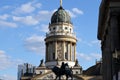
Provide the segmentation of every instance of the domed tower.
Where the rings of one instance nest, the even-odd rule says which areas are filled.
[[[46,45],[46,67],[51,68],[54,66],[60,66],[62,62],[67,63],[68,63],[69,66],[72,67],[75,65],[76,57],[76,44],[77,40],[75,35],[73,31],[73,27],[70,16],[68,13],[68,12],[65,11],[62,6],[62,2],[61,4],[57,11],[53,13],[52,17],[51,18],[51,22],[49,24],[49,31],[46,35],[45,41]]]

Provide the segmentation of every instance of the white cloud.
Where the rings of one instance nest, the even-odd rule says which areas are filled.
[[[90,54],[92,58],[93,56],[94,58],[99,59],[103,56],[102,55],[97,53],[92,53]]]
[[[21,17],[20,17],[13,16],[13,20],[16,21],[23,23],[27,25],[35,25],[39,23],[40,22],[31,16]]]
[[[77,53],[78,57],[82,58],[83,59],[88,61],[92,59],[91,57],[83,53]]]
[[[39,11],[39,14],[49,14],[49,11]]]
[[[84,14],[82,10],[79,10],[78,8],[74,8],[72,9],[73,13],[80,14],[82,14],[80,15]]]
[[[100,47],[100,41],[98,40],[88,41],[82,40],[81,43],[82,43],[89,46],[89,47],[98,46]]]
[[[15,14],[19,14],[20,13],[21,14],[30,13],[34,12],[36,8],[40,8],[42,4],[40,3],[29,2],[24,4],[23,4],[19,7],[15,9],[16,10],[12,12]]]
[[[79,15],[83,15],[83,11],[78,9],[79,8],[74,8],[71,10],[66,10],[72,18],[75,18]]]
[[[7,14],[3,14],[5,15],[0,15],[0,19],[3,20],[8,20],[6,19],[10,16]]]
[[[77,57],[85,60],[88,61],[92,60],[96,60],[96,59],[100,60],[101,56],[101,54],[97,53],[89,53],[91,54],[79,53],[77,51]]]
[[[21,63],[22,61],[18,59],[14,60],[15,59],[11,59],[11,57],[7,55],[6,55],[5,51],[1,50],[0,51],[0,70],[2,70],[6,69],[10,67],[16,67],[18,63]]]
[[[23,4],[19,7],[17,8],[16,9],[13,13],[17,14],[20,13],[30,13],[34,11],[35,9],[32,5],[32,3],[30,1],[29,3]]]
[[[12,17],[13,20],[9,21],[11,22],[5,21],[2,20],[7,20],[8,17],[12,18],[11,17],[11,16],[7,15],[9,14],[0,15],[1,22],[0,20],[0,22],[1,26],[5,26],[15,28],[19,26],[14,22],[14,21],[19,22],[23,24],[30,25],[28,26],[36,25],[43,21],[51,22],[50,21],[50,19],[52,15],[57,9],[51,10],[52,11],[44,10],[37,11],[37,8],[39,8],[43,5],[40,3],[38,3],[34,1],[30,2],[20,5],[20,7],[18,7],[12,12],[18,15],[14,16],[16,15],[12,16]],[[73,18],[77,17],[80,13],[80,10],[76,8],[71,9],[73,10],[65,10],[68,11],[71,17]],[[46,33],[47,29],[45,26],[43,29],[44,33],[45,31]],[[30,13],[30,14],[26,16],[26,15],[23,16],[22,14],[27,14],[25,13]],[[41,25],[42,27],[46,25]],[[5,6],[8,7],[10,6]]]
[[[7,75],[9,74],[3,74],[5,75],[1,75],[0,78],[0,79],[5,80],[17,80],[17,77],[15,76],[9,75],[11,74]]]
[[[76,18],[78,15],[82,15],[83,13],[83,11],[78,9],[79,8],[74,8],[71,10],[66,10],[72,18]],[[57,9],[55,9],[51,11],[43,10],[44,11],[39,11],[39,16],[40,14],[42,18],[43,15],[45,17],[47,14],[47,19],[51,19],[50,18],[55,11],[57,11]]]
[[[37,3],[33,5],[37,8],[39,8],[43,5],[41,3]]]
[[[30,43],[35,42],[43,42],[44,41],[44,37],[42,36],[33,35],[33,36],[27,38],[26,41]]]
[[[44,41],[45,37],[44,36],[32,35],[32,36],[25,39],[25,48],[30,51],[35,52],[40,54],[44,54],[45,52],[45,45]]]
[[[16,28],[17,26],[17,24],[13,22],[9,22],[0,20],[0,27],[7,27]]]
[[[70,17],[74,18],[78,15],[75,15],[72,11],[68,10],[65,10],[69,13]]]
[[[37,16],[35,17],[40,21],[46,21],[50,20],[50,19],[52,15],[53,11],[52,11],[43,10],[39,11]]]
[[[13,20],[16,21],[29,25],[36,25],[43,21],[49,21],[52,15],[57,9],[49,11],[47,10],[40,10],[38,13],[37,10],[34,14],[33,10],[34,12],[36,8],[40,8],[41,6],[41,4],[39,3],[35,3],[36,4],[34,7],[33,4],[35,4],[31,2],[21,5],[21,7],[16,9],[17,10],[13,12],[15,12],[15,13],[20,14],[18,13],[20,12],[24,13],[31,13],[32,11],[32,16],[23,16],[25,17],[21,16],[22,17],[18,16],[20,17],[16,16],[13,16]],[[81,14],[82,14],[82,10],[80,13],[80,10],[76,8],[71,9],[73,10],[66,10],[70,15],[73,19],[74,18]],[[16,11],[19,11],[19,12],[16,12]]]
[[[11,66],[11,61],[9,59],[10,57],[6,55],[3,51],[0,51],[0,70],[5,68],[9,66],[10,64]]]
[[[35,9],[31,4],[30,2],[26,4],[23,4],[19,10],[26,13],[30,13],[34,11]]]
[[[27,25],[36,25],[43,21],[46,21],[50,20],[51,17],[54,10],[52,11],[42,10],[40,11],[36,14],[34,14],[31,16],[17,17],[19,16],[13,16],[13,20]]]
[[[48,25],[44,24],[41,25],[34,28],[39,31],[41,31],[46,33],[50,30],[48,30]]]

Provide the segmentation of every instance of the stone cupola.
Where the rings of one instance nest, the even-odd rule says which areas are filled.
[[[62,62],[67,63],[68,63],[69,66],[72,67],[75,65],[76,57],[76,43],[77,41],[76,36],[73,31],[73,25],[72,25],[70,16],[68,12],[64,9],[63,10],[62,4],[61,4],[57,11],[54,12],[51,18],[51,22],[49,24],[49,31],[50,32],[46,33],[45,44],[46,42],[46,67],[49,67],[50,68],[57,65],[60,66]]]

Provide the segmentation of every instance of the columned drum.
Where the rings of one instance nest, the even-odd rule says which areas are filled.
[[[68,12],[65,11],[62,7],[61,5],[56,12],[52,15],[51,20],[51,21],[48,28],[49,28],[49,32],[46,35],[45,41],[46,43],[46,67],[51,68],[54,66],[61,66],[61,64],[62,62],[67,63],[68,63],[69,66],[72,67],[75,65],[76,55],[76,43],[77,41],[76,36],[73,31],[73,26],[71,22],[71,19],[68,13]]]

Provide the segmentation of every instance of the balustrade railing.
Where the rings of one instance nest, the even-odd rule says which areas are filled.
[[[55,33],[48,32],[50,33],[46,33],[46,37],[57,35],[64,35],[73,37],[77,38],[76,37],[75,33],[71,33],[59,32],[53,32]]]

